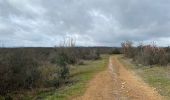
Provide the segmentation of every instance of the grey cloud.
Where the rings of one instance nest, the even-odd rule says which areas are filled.
[[[142,41],[146,42],[149,41],[160,41],[160,45],[165,45],[169,44],[162,41],[169,41],[170,35],[170,10],[170,1],[164,0],[108,0],[22,0],[0,0],[0,40],[11,41],[15,42],[15,46],[52,46],[60,42],[63,38],[68,37],[75,37],[77,41],[77,45],[91,46],[94,45],[118,46],[123,40]],[[10,47],[13,46],[12,43],[8,43]],[[22,40],[24,42],[18,42]]]

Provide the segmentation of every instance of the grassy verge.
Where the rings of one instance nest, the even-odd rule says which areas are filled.
[[[83,65],[72,66],[71,71],[71,80],[74,80],[73,84],[69,84],[68,86],[63,86],[62,88],[55,90],[54,90],[50,92],[43,92],[39,94],[36,98],[36,99],[47,100],[67,100],[75,97],[80,96],[85,92],[86,88],[87,85],[89,81],[93,78],[95,74],[99,72],[104,70],[106,68],[108,61],[108,56],[104,55],[106,56],[101,56],[103,57],[99,60],[93,61],[88,61]]]
[[[125,58],[124,59],[121,55],[117,55],[118,58],[122,64],[123,64],[129,69],[133,69],[137,74],[143,78],[143,80],[151,86],[155,88],[156,88],[157,91],[168,100],[170,100],[170,66],[157,66],[159,65],[152,66],[152,68],[149,66],[145,66],[136,64],[132,62],[132,60]]]

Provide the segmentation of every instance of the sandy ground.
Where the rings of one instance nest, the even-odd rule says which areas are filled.
[[[163,100],[163,96],[162,98],[155,89],[151,87],[142,81],[143,80],[132,71],[127,70],[118,60],[116,56],[112,56],[114,57],[110,57],[109,66],[108,64],[108,69],[98,74],[93,78],[89,84],[87,89],[84,95],[80,97],[75,98],[72,100]]]

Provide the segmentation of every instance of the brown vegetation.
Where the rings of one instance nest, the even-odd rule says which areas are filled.
[[[83,64],[83,60],[95,60],[100,58],[100,54],[106,53],[110,53],[114,50],[113,48],[91,47],[85,48],[87,47],[75,47],[71,42],[70,45],[52,48],[0,48],[0,96],[2,96],[6,98],[6,99],[11,98],[10,94],[16,91],[25,90],[31,90],[39,88],[49,88],[53,87],[58,88],[63,85],[70,83],[69,75],[70,67],[71,64]]]
[[[169,47],[167,48],[159,47],[154,44],[154,43],[151,45],[144,45],[140,44],[139,46],[135,47],[134,47],[132,42],[128,41],[124,42],[122,44],[122,50],[125,56],[131,58],[136,62],[140,64],[147,65],[157,65],[155,64],[162,65],[168,65],[166,64],[170,63],[170,54],[169,49],[170,51]]]

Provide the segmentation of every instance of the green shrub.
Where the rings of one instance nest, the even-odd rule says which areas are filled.
[[[0,77],[2,81],[0,81],[0,87],[3,87],[0,90],[0,94],[3,95],[11,91],[14,91],[23,88],[34,88],[32,87],[36,86],[36,82],[39,78],[38,64],[36,60],[34,60],[34,58],[29,52],[25,52],[21,50],[16,50],[18,51],[15,51],[10,55],[3,60],[5,62],[1,62],[1,66],[0,64],[2,70],[0,71],[1,77]]]
[[[108,54],[121,54],[121,52],[120,48],[115,48]]]
[[[0,88],[0,95],[2,96],[6,96],[11,93],[25,89],[42,88],[48,88],[57,87],[57,88],[70,82],[69,78],[70,72],[70,65],[73,64],[84,64],[83,60],[95,60],[100,58],[100,53],[103,52],[110,52],[110,49],[106,48],[105,49],[101,48],[97,48],[75,47],[71,42],[70,46],[65,46],[54,48],[1,48],[0,51]]]
[[[64,79],[68,78],[69,74],[69,69],[68,64],[70,60],[68,56],[65,52],[60,52],[57,57],[57,66],[61,67],[60,68],[59,72],[60,74],[60,76],[59,77],[63,79]]]

